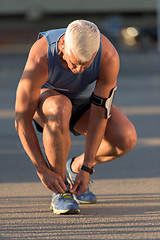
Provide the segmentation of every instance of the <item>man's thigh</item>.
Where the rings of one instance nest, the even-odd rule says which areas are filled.
[[[125,133],[128,129],[133,127],[132,123],[129,120],[122,111],[118,109],[115,105],[113,105],[111,111],[111,116],[106,125],[106,129],[104,138],[109,141],[115,141],[115,138],[119,135],[125,134]],[[86,135],[87,128],[89,123],[90,109],[88,109],[77,122],[74,127],[75,130],[81,134]]]

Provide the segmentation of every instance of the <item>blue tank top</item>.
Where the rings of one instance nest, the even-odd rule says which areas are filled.
[[[63,94],[69,98],[70,99],[84,99],[89,98],[95,87],[96,81],[98,79],[100,68],[101,54],[102,48],[101,43],[99,49],[92,63],[89,68],[85,69],[81,74],[74,74],[70,69],[66,69],[62,64],[60,61],[58,54],[58,42],[62,35],[65,33],[66,29],[59,29],[55,30],[51,30],[44,32],[39,33],[38,38],[39,39],[45,36],[47,40],[48,44],[48,62],[49,76],[48,80],[42,87],[50,88],[55,90]]]

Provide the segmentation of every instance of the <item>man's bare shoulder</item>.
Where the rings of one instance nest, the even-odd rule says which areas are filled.
[[[109,89],[109,90],[116,86],[117,76],[118,76],[120,63],[119,62],[119,56],[116,50],[110,41],[103,35],[101,35],[102,50],[101,61],[99,76],[98,78],[97,85],[101,86],[101,92],[103,88],[104,89]],[[104,95],[105,97],[105,92]]]
[[[115,48],[112,44],[107,37],[102,34],[101,35],[102,51],[102,61],[105,61],[107,64],[108,60],[109,62],[112,61],[116,61],[114,62],[118,61],[119,63],[119,55]]]
[[[47,59],[48,49],[48,45],[47,41],[45,37],[42,37],[42,38],[36,41],[31,48],[31,51],[30,49],[28,60],[34,62],[37,66],[37,64],[40,65],[46,65],[47,67]]]
[[[35,86],[40,88],[47,80],[48,78],[48,59],[47,61],[48,46],[47,42],[45,38],[43,38],[41,39],[36,41],[31,48],[23,73],[21,78],[23,81],[23,85],[25,81],[23,80],[25,79],[27,80],[26,83],[34,84]]]

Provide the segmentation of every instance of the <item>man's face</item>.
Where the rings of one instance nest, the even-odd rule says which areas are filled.
[[[86,62],[81,62],[76,59],[72,51],[70,49],[70,54],[69,54],[64,51],[63,58],[66,62],[68,66],[69,69],[75,74],[80,74],[86,69],[90,66],[96,54],[93,54],[93,55],[90,61]]]

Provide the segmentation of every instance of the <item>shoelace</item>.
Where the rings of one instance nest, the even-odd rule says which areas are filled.
[[[82,194],[86,194],[90,191],[88,190],[87,190],[82,193]]]
[[[61,194],[62,198],[66,201],[69,201],[73,199],[73,197],[71,193],[70,192],[66,192],[63,194]]]

